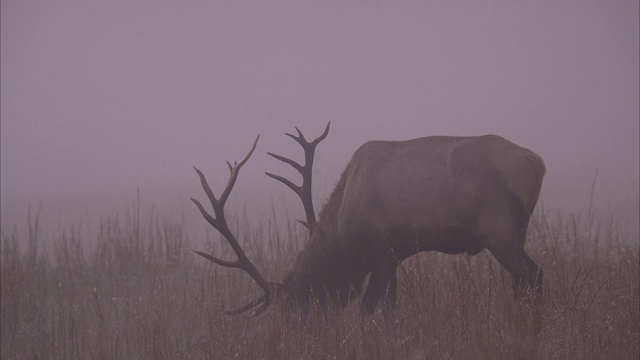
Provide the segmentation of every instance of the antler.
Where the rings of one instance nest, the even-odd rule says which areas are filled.
[[[275,154],[269,152],[268,154],[273,157],[288,164],[302,174],[303,182],[301,186],[296,185],[284,177],[267,172],[266,175],[283,183],[295,192],[301,199],[305,211],[307,222],[298,220],[301,223],[311,232],[316,221],[315,213],[312,200],[312,170],[316,145],[325,139],[329,131],[330,125],[330,121],[321,136],[310,142],[307,141],[301,131],[296,127],[298,134],[297,136],[287,133],[285,134],[292,138],[301,145],[305,153],[305,163],[302,165],[288,158]]]
[[[241,269],[248,273],[259,285],[264,290],[265,294],[254,301],[236,310],[230,311],[226,311],[227,314],[237,314],[255,308],[252,316],[257,316],[269,306],[271,302],[271,293],[269,284],[262,276],[257,269],[248,258],[228,226],[225,217],[224,210],[224,206],[233,187],[237,179],[241,167],[246,163],[253,153],[257,145],[259,139],[259,135],[257,136],[250,151],[240,163],[231,164],[227,162],[230,172],[230,176],[227,185],[219,199],[215,197],[205,177],[201,171],[194,167],[201,181],[203,188],[211,203],[214,211],[215,217],[209,214],[198,200],[191,198],[205,219],[225,237],[237,256],[237,260],[233,261],[227,261],[199,251],[193,250],[195,253],[221,266]]]

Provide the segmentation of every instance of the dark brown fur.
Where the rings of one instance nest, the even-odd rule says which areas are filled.
[[[421,251],[438,251],[451,254],[466,253],[474,255],[486,247],[512,275],[519,290],[526,292],[532,290],[539,295],[542,291],[542,272],[524,251],[524,243],[529,219],[537,201],[545,169],[542,159],[532,152],[493,134],[480,137],[429,137],[401,142],[379,141],[366,143],[357,150],[324,207],[313,229],[311,237],[279,290],[306,312],[313,299],[323,308],[344,306],[359,293],[368,274],[370,279],[362,301],[364,311],[371,314],[380,300],[388,307],[395,305],[397,284],[396,269],[401,261]]]

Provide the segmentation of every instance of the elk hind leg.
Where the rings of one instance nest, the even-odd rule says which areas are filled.
[[[538,297],[542,294],[542,285],[543,273],[539,266],[522,250],[510,248],[511,249],[489,249],[498,261],[512,276],[514,284],[514,295],[517,299],[527,295],[532,295]]]
[[[543,293],[542,282],[543,284],[543,272],[541,268],[523,251],[523,259],[525,266],[527,269],[527,284],[528,288],[534,291],[537,296],[541,297]]]
[[[496,258],[501,265],[510,272],[514,281],[515,296],[520,297],[525,294],[542,295],[542,272],[539,267],[524,251],[524,245],[527,231],[528,219],[523,212],[519,202],[512,197],[496,196],[483,210],[483,215],[478,218],[477,233],[483,244]]]

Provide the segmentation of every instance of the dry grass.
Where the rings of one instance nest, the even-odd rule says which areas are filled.
[[[424,253],[401,264],[398,308],[388,320],[379,313],[370,318],[360,316],[357,301],[336,317],[312,316],[306,321],[276,306],[257,318],[223,316],[222,311],[254,298],[261,291],[243,272],[216,267],[188,251],[184,226],[179,222],[152,220],[142,223],[136,206],[122,218],[114,217],[102,220],[96,246],[88,250],[77,228],[71,227],[47,243],[47,250],[41,243],[38,214],[29,217],[28,239],[20,239],[16,231],[2,233],[1,283],[1,359],[234,359],[578,359],[639,359],[639,256],[637,235],[629,235],[614,222],[598,223],[589,212],[586,217],[552,218],[539,212],[529,226],[528,253],[545,269],[545,296],[540,311],[513,301],[510,277],[486,251],[474,257]],[[274,221],[235,232],[251,256],[270,279],[281,278],[306,237],[292,225],[277,227]],[[219,255],[233,257],[215,235],[210,243]]]

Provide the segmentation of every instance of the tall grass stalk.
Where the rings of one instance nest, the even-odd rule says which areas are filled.
[[[630,238],[613,218],[599,223],[589,209],[587,216],[552,216],[540,209],[530,223],[527,250],[545,271],[545,296],[539,309],[523,303],[514,302],[510,276],[487,251],[473,257],[423,253],[404,262],[399,269],[398,307],[388,319],[379,313],[371,317],[361,316],[357,300],[338,316],[325,317],[316,313],[304,322],[297,313],[275,305],[259,318],[223,315],[223,311],[252,299],[261,291],[243,272],[217,267],[190,252],[183,221],[161,220],[156,214],[143,221],[138,203],[121,216],[103,217],[96,240],[82,238],[81,226],[69,226],[60,235],[42,233],[39,211],[29,212],[27,240],[21,239],[16,228],[2,232],[0,352],[2,359],[327,359],[639,359],[640,319],[638,238]],[[267,222],[252,225],[245,215],[231,221],[242,246],[268,278],[282,279],[306,240],[306,231],[294,223],[275,218],[275,212]],[[214,234],[206,249],[221,257],[234,258],[223,239]]]

